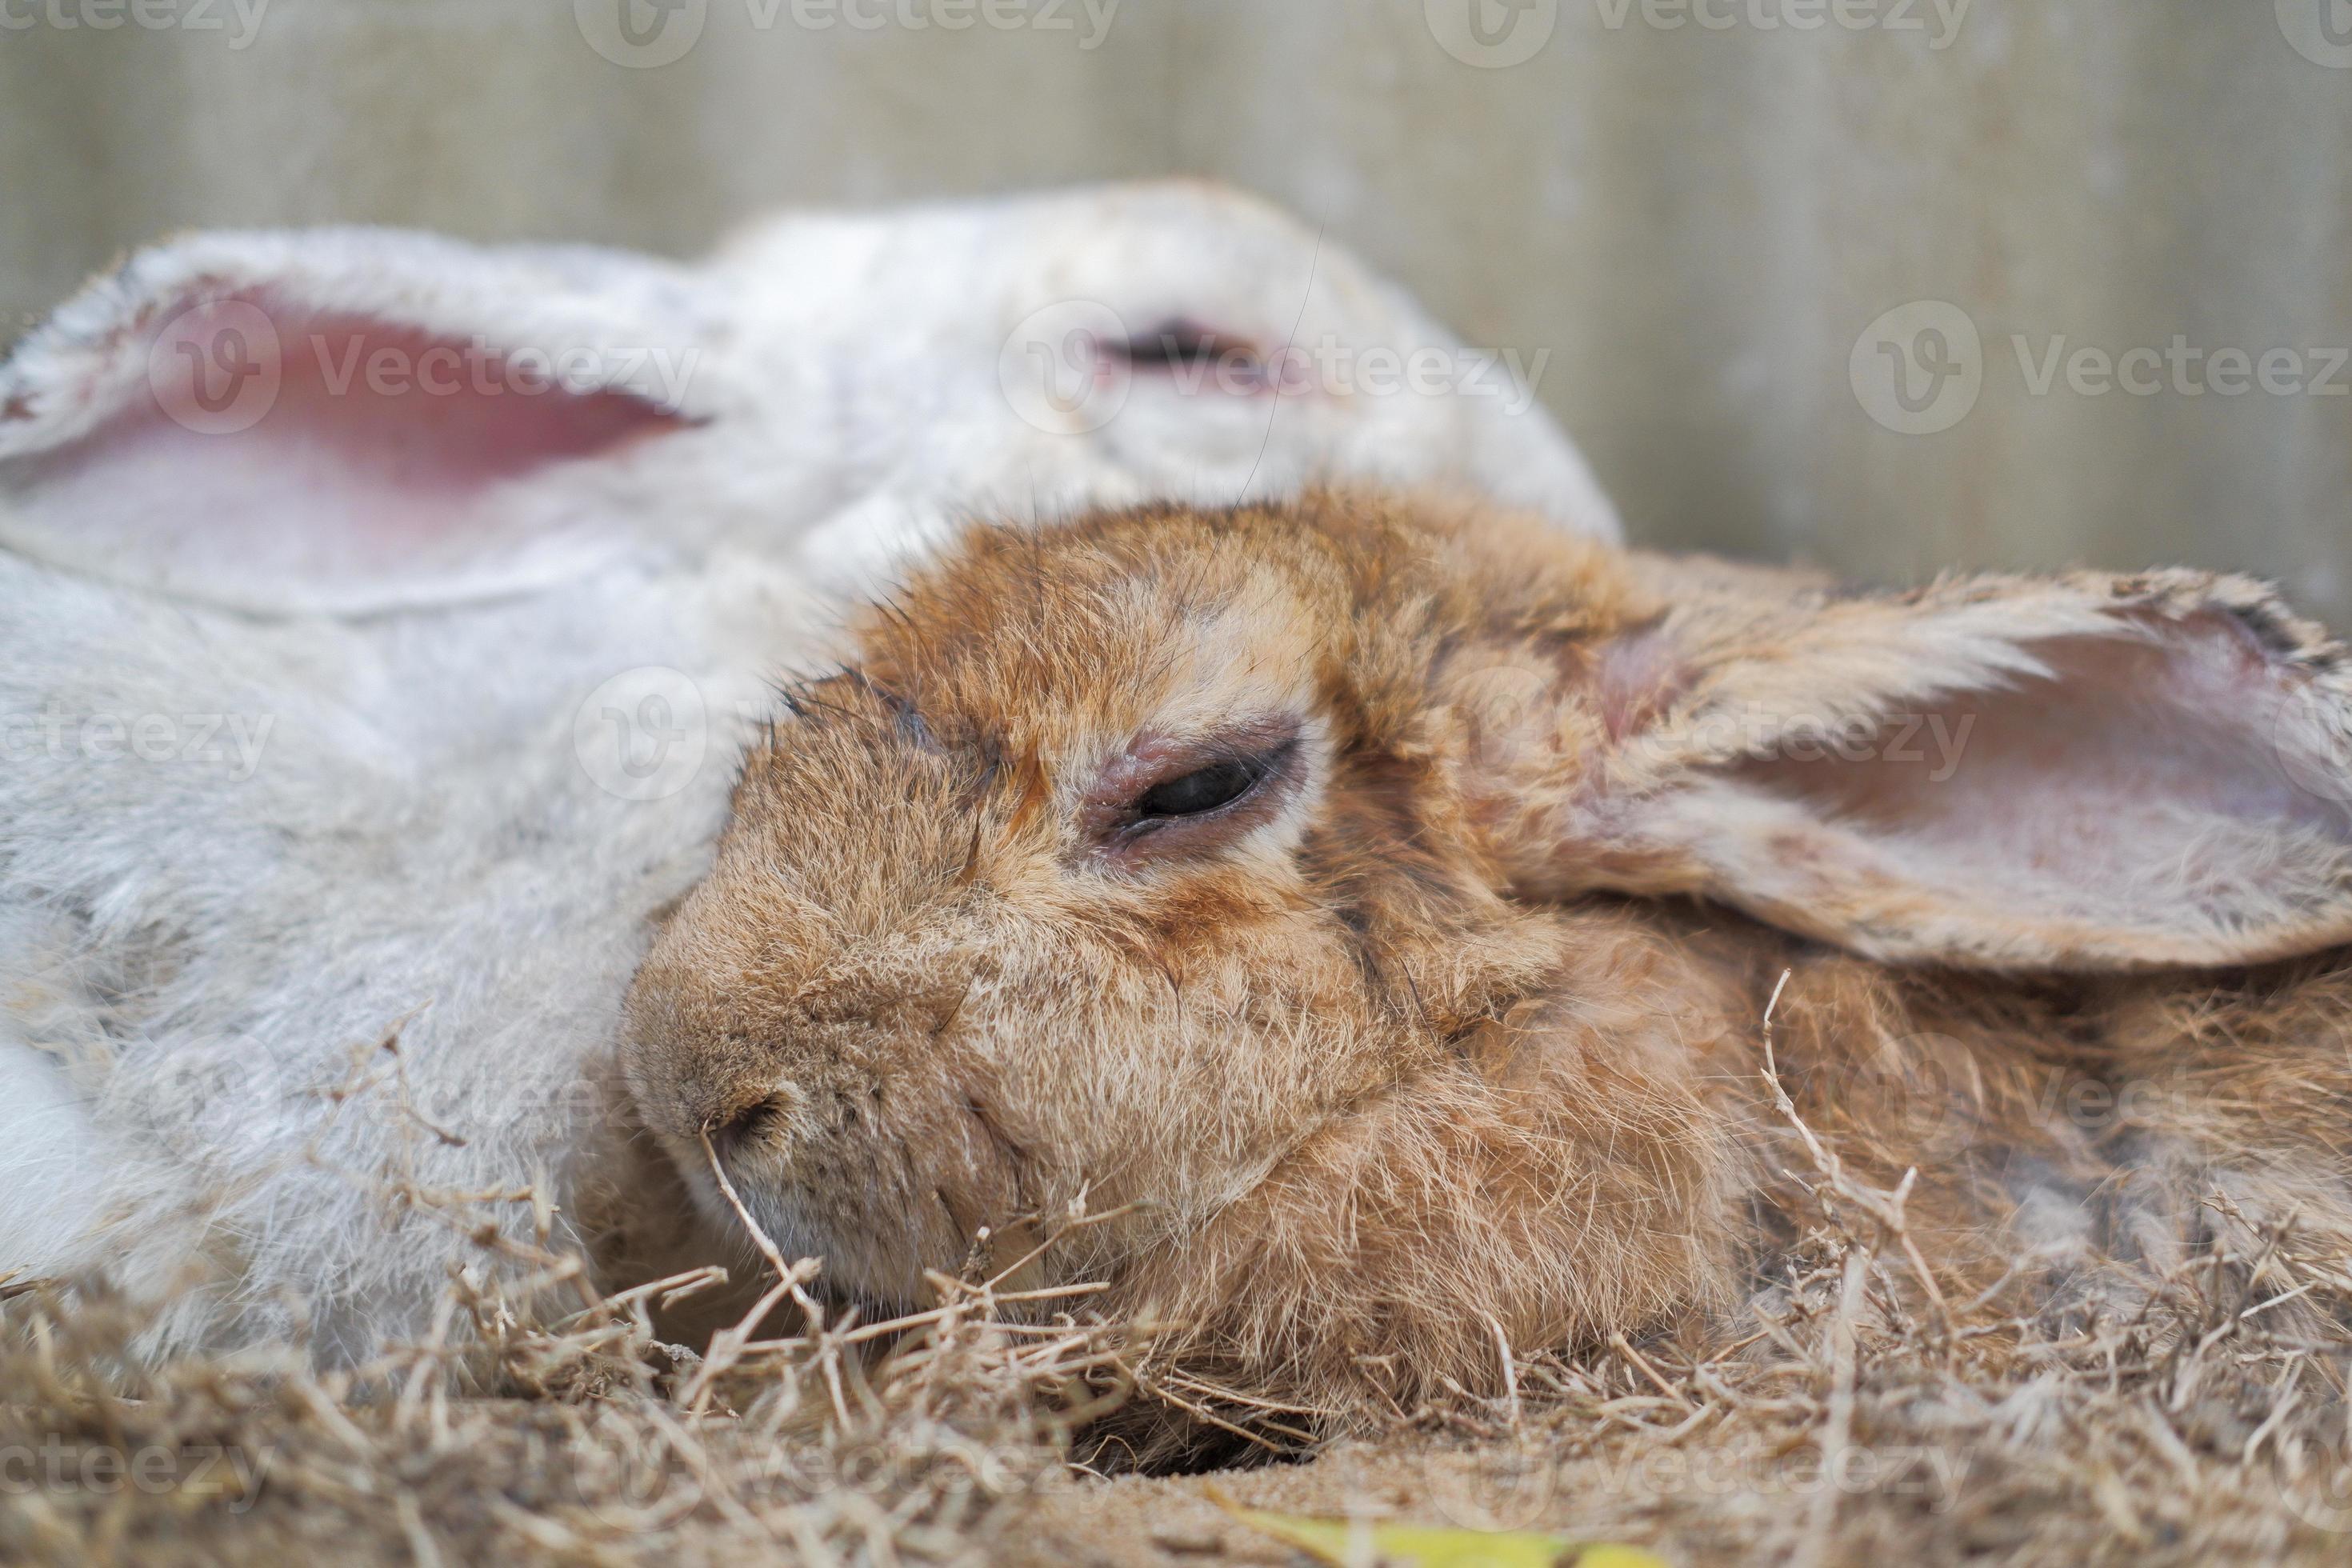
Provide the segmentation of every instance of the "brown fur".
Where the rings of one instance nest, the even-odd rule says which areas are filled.
[[[851,674],[808,686],[748,762],[715,869],[663,932],[633,989],[625,1072],[634,1106],[714,1224],[732,1225],[701,1152],[708,1131],[761,1225],[848,1296],[913,1305],[992,1227],[1001,1258],[1076,1207],[1111,1215],[1045,1255],[1038,1282],[1108,1279],[1107,1312],[1170,1325],[1155,1353],[1199,1382],[1358,1426],[1442,1385],[1494,1386],[1498,1353],[1707,1323],[1769,1284],[1811,1167],[1798,1120],[1881,1189],[1919,1168],[1906,1215],[1948,1300],[2007,1291],[2021,1314],[2084,1311],[2199,1251],[2217,1202],[2352,1249],[2352,1008],[2340,798],[2273,791],[2271,771],[2152,801],[2137,839],[2185,823],[2161,883],[2094,846],[2076,878],[2039,843],[1894,763],[1792,757],[1805,714],[1858,714],[1884,732],[1908,708],[1988,714],[1984,755],[2096,828],[2115,759],[2096,752],[2084,795],[2068,734],[2034,727],[2037,701],[2178,699],[2200,746],[2241,707],[2267,735],[2325,691],[2319,730],[2343,729],[2334,647],[2235,579],[1951,583],[1906,598],[1843,596],[1797,575],[1623,555],[1507,518],[1382,500],[1324,496],[1290,508],[1105,514],[1049,533],[985,528],[856,624]],[[1300,737],[1283,774],[1223,826],[1181,823],[1118,848],[1102,826],[1162,757],[1287,725]],[[1727,694],[1773,716],[1765,743],[1704,739]],[[1761,1020],[1784,972],[1772,1045],[1795,1119],[1772,1101]]]

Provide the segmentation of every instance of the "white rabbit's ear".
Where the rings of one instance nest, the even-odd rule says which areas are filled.
[[[1701,894],[1794,931],[1885,960],[2017,970],[2102,970],[2263,962],[2352,942],[2352,658],[2257,583],[2197,573],[1950,581],[1906,596],[1848,596],[1713,565],[1645,561],[1637,565],[1654,619],[1583,643],[1570,658],[1572,702],[1530,743],[1526,733],[1496,746],[1486,808],[1508,824],[1501,853],[1518,891],[1553,898],[1591,890]]]
[[[303,233],[205,234],[140,254],[63,307],[0,367],[0,545],[77,570],[189,597],[257,610],[365,610],[508,591],[569,574],[627,537],[623,513],[649,498],[648,456],[709,416],[714,394],[700,362],[709,330],[691,273],[654,261],[582,249],[486,248],[390,230],[326,230]]]

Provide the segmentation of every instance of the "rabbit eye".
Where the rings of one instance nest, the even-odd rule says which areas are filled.
[[[1235,340],[1221,337],[1212,330],[1187,321],[1171,321],[1111,347],[1113,353],[1136,370],[1158,370],[1212,363],[1221,356],[1231,353],[1250,359],[1246,346]]]
[[[1172,817],[1196,816],[1230,805],[1250,792],[1265,775],[1266,769],[1255,761],[1232,760],[1216,763],[1159,784],[1138,798],[1134,809],[1144,817]]]
[[[1081,805],[1078,824],[1091,850],[1124,867],[1210,852],[1277,816],[1284,799],[1302,784],[1305,769],[1299,721],[1276,717],[1235,724],[1213,740],[1139,735],[1124,754],[1110,761]]]

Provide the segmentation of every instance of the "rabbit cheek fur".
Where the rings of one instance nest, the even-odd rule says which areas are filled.
[[[1956,583],[1901,597],[1844,595],[1801,575],[1624,555],[1497,516],[1327,496],[1290,508],[1103,514],[1049,537],[983,528],[857,623],[845,674],[804,686],[747,762],[713,871],[667,925],[631,990],[625,1065],[632,1100],[715,1226],[736,1226],[712,1161],[786,1252],[823,1257],[834,1289],[899,1306],[921,1301],[923,1270],[957,1268],[987,1226],[1002,1266],[1076,1206],[1098,1217],[1034,1259],[1034,1283],[1109,1279],[1106,1310],[1176,1325],[1171,1353],[1226,1385],[1360,1422],[1441,1386],[1496,1382],[1496,1338],[1533,1348],[1696,1321],[1738,1300],[1797,1228],[1805,1157],[1763,1074],[1759,1023],[1782,973],[1777,1068],[1799,1111],[1889,1185],[1917,1161],[1916,1229],[1958,1286],[2011,1274],[2057,1305],[2196,1245],[2206,1193],[2347,1239],[2342,943],[2352,931],[2341,667],[2331,644],[2245,583],[2191,575]],[[2068,1120],[2083,1088],[2150,1077],[2161,1065],[2184,1089],[2123,1124]],[[1910,717],[1974,736],[1938,775],[1886,741]],[[2321,954],[2221,981],[2178,978],[2182,959],[2238,965]],[[2016,812],[2081,842],[2061,874]],[[2292,1082],[2311,1103],[2266,1118],[2263,1085]]]

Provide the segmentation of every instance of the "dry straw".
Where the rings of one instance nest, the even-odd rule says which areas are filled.
[[[139,1317],[99,1282],[0,1281],[0,1562],[124,1563],[244,1562],[656,1563],[1286,1561],[1212,1503],[1201,1475],[1114,1479],[1133,1434],[1178,1417],[1241,1460],[1314,1447],[1314,1414],[1245,1400],[1154,1361],[1151,1326],[1099,1321],[1087,1289],[1013,1289],[1029,1262],[932,1278],[933,1307],[886,1323],[827,1303],[815,1261],[788,1259],[741,1214],[763,1269],[759,1303],[698,1354],[660,1342],[656,1308],[719,1283],[714,1268],[602,1296],[535,1185],[465,1195],[419,1191],[385,1171],[388,1202],[451,1228],[452,1270],[429,1335],[346,1372],[319,1372],[299,1345],[149,1363],[135,1354]],[[2351,1258],[2315,1254],[2289,1225],[2257,1228],[2214,1194],[2210,1247],[2124,1311],[2021,1317],[2001,1289],[1948,1301],[1904,1221],[1906,1185],[1864,1185],[1776,1093],[1806,1170],[1814,1223],[1739,1326],[1559,1354],[1496,1341],[1501,1394],[1455,1390],[1383,1436],[1217,1478],[1248,1503],[1293,1512],[1532,1529],[1652,1545],[1675,1561],[1844,1564],[2352,1562]],[[1091,1220],[1076,1213],[1043,1228],[1046,1248]],[[1777,1090],[1768,1011],[1762,1035],[1767,1090]]]

